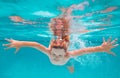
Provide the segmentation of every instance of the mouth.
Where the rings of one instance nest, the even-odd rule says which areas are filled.
[[[59,61],[59,59],[54,59],[55,61]]]

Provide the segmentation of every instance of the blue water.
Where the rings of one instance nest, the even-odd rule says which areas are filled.
[[[19,52],[16,54],[14,54],[15,49],[13,48],[8,50],[4,50],[5,47],[2,46],[2,44],[9,43],[4,40],[4,38],[12,38],[18,40],[31,41],[35,41],[40,43],[48,47],[52,34],[50,30],[49,29],[48,22],[49,24],[51,18],[58,16],[61,12],[61,11],[57,9],[60,7],[66,7],[66,8],[74,4],[79,4],[83,2],[86,2],[90,4],[86,6],[85,5],[84,10],[76,10],[71,14],[74,16],[85,16],[82,18],[74,19],[72,27],[76,29],[75,30],[71,35],[71,45],[68,49],[73,50],[85,47],[96,46],[101,44],[102,42],[102,37],[105,37],[107,40],[109,36],[112,36],[112,39],[118,38],[119,39],[117,43],[119,44],[120,40],[120,5],[119,0],[55,0],[57,1],[51,0],[42,0],[44,1],[38,0],[0,0],[0,78],[120,78],[120,46],[117,47],[111,50],[118,55],[114,57],[114,56],[104,53],[96,53],[83,55],[75,58],[73,58],[72,63],[74,64],[75,68],[75,72],[71,74],[68,70],[67,71],[66,65],[62,66],[58,66],[51,64],[48,57],[39,51],[35,49],[26,47],[21,48]],[[9,17],[11,16],[18,16],[30,22],[38,22],[33,24],[18,22],[12,21]],[[76,31],[80,29],[86,29],[90,31],[91,32],[83,32],[85,33],[75,32]],[[106,9],[111,7],[115,7],[116,9],[110,11],[110,9],[106,10]],[[87,15],[87,13],[94,13],[91,15]]]

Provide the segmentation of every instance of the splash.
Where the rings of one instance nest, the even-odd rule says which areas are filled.
[[[89,32],[89,30],[87,30],[87,25],[88,27],[87,23],[82,20],[75,19],[77,20],[73,19],[70,21],[70,32],[73,33],[77,33],[81,34]]]
[[[71,36],[70,43],[71,41],[69,49],[70,51],[73,50],[80,49],[81,48],[85,48],[85,42],[84,42],[79,38],[80,36],[80,34],[71,34]]]
[[[78,63],[82,66],[91,66],[92,67],[93,66],[94,67],[99,65],[102,64],[102,60],[101,60],[100,56],[98,56],[95,54],[87,54],[89,55],[80,56],[75,58],[74,57],[75,61],[80,62]]]
[[[71,62],[75,63],[76,60],[80,65],[85,66],[89,66],[94,67],[99,65],[102,64],[102,61],[100,57],[95,54],[90,55],[92,54],[88,55],[80,56],[74,58],[74,61]],[[78,34],[72,34],[71,37],[71,43],[69,49],[70,50],[74,50],[82,48],[85,48],[86,46],[84,41],[82,41],[79,37],[81,36]],[[92,43],[91,42],[91,44],[92,44]]]

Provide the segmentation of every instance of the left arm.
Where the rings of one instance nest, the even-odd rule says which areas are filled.
[[[98,52],[102,52],[103,50],[104,49],[100,46],[95,46],[97,47],[90,47],[77,50],[70,52],[69,51],[70,56],[75,57],[73,56],[77,56],[87,53],[85,54],[89,53]]]
[[[106,52],[113,55],[116,55],[113,52],[111,52],[111,49],[119,45],[118,44],[114,44],[117,41],[117,39],[113,40],[112,42],[110,42],[111,38],[109,38],[107,42],[105,41],[105,39],[103,39],[103,42],[102,45],[99,46],[96,46],[96,47],[88,47],[88,48],[83,48],[83,49],[75,50],[75,51],[69,52],[70,56],[74,57],[74,56],[79,56],[79,55],[86,54],[86,53],[93,53],[93,52]],[[114,45],[113,44],[114,44]]]

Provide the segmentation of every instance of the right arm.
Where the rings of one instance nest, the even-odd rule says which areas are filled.
[[[79,56],[83,54],[91,53],[96,52],[105,52],[111,54],[115,56],[116,54],[110,50],[113,48],[114,48],[120,44],[115,44],[115,42],[119,39],[116,38],[115,40],[111,41],[111,37],[107,40],[109,41],[105,41],[105,40],[103,37],[103,42],[100,46],[90,47],[77,50],[70,52],[69,53],[70,56],[74,57]]]
[[[9,42],[11,43],[7,44],[3,44],[3,46],[7,46],[6,50],[7,49],[12,48],[16,48],[15,54],[16,53],[17,53],[20,48],[23,47],[30,47],[35,48],[42,51],[43,53],[48,54],[49,54],[49,49],[46,47],[36,42],[22,41],[15,40],[11,39],[4,39]]]

